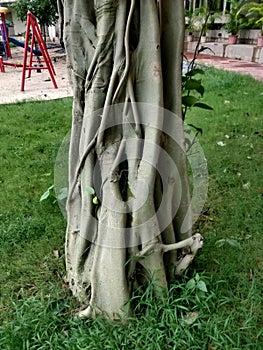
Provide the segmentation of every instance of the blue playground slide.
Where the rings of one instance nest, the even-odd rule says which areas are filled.
[[[9,37],[9,42],[13,43],[14,45],[19,46],[24,48],[24,43],[17,40],[11,37]],[[36,56],[40,56],[42,55],[40,50],[38,50],[34,49],[33,52]],[[30,52],[30,48],[29,45],[27,49],[28,51],[29,52]]]

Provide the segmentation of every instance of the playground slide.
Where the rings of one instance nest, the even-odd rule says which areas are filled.
[[[9,37],[9,42],[13,43],[14,45],[19,46],[24,48],[24,43],[17,40],[11,37]],[[33,52],[36,56],[40,56],[42,55],[40,50],[38,50],[34,49]],[[30,47],[27,48],[28,52],[30,52]]]

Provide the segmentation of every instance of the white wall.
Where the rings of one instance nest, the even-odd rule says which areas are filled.
[[[25,22],[21,22],[18,18],[15,11],[12,11],[12,17],[14,25],[14,29],[15,35],[19,35],[25,32],[26,30],[26,24]]]

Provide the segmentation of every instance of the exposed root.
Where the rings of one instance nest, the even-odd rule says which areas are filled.
[[[156,242],[150,245],[144,247],[137,255],[138,258],[142,258],[156,252],[166,253],[166,252],[179,249],[188,248],[187,251],[178,263],[174,274],[178,276],[182,274],[190,264],[194,258],[198,251],[203,245],[203,237],[198,233],[191,237],[177,243],[171,244],[164,244]]]
[[[91,307],[92,306],[89,306],[83,310],[79,311],[75,316],[75,318],[81,318],[83,319],[90,318],[94,317],[94,313]]]

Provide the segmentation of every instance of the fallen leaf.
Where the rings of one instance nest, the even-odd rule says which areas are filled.
[[[196,320],[198,318],[199,314],[198,312],[191,312],[187,313],[184,317],[184,322],[189,325],[193,324]]]
[[[248,190],[250,187],[250,182],[246,182],[248,183],[243,184],[243,189]]]
[[[53,250],[53,256],[58,259],[60,256],[60,254],[58,250]]]

